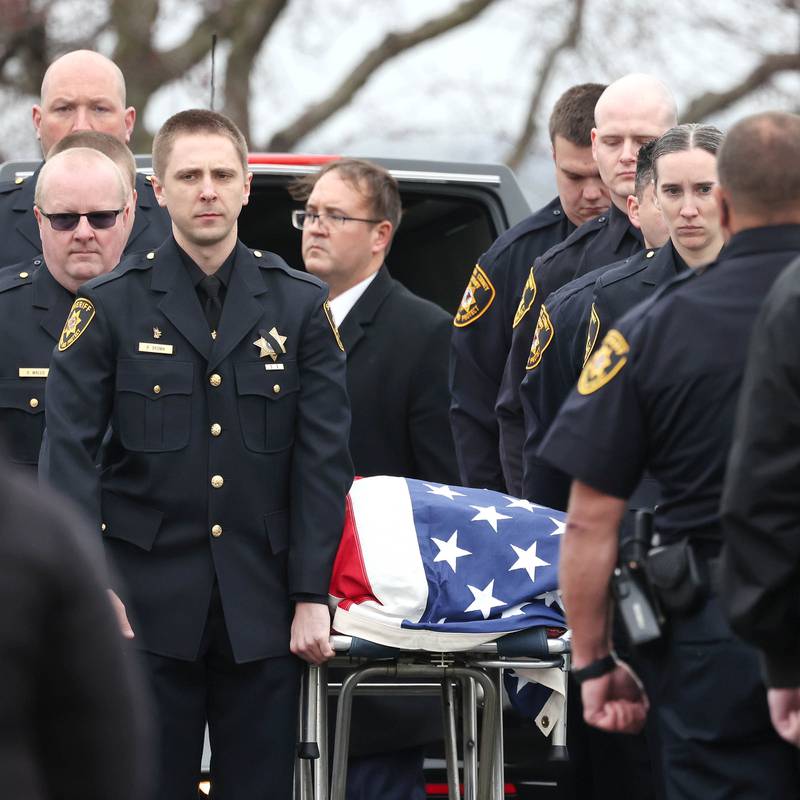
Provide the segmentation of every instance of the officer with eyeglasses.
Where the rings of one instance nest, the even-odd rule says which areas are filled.
[[[43,256],[0,269],[0,316],[4,324],[4,335],[0,339],[0,434],[11,461],[32,472],[36,467],[44,427],[45,387],[51,354],[63,327],[76,292],[83,283],[112,269],[120,260],[128,235],[128,222],[132,215],[130,186],[113,161],[95,149],[79,147],[66,150],[48,160],[41,170],[36,186],[34,213],[40,234]]]

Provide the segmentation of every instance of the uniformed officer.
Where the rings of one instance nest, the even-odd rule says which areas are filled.
[[[173,115],[156,135],[153,152],[156,196],[172,215],[173,235],[157,250],[130,256],[112,273],[80,289],[52,360],[47,403],[48,446],[41,455],[40,474],[76,500],[102,533],[107,552],[124,581],[118,591],[150,675],[159,712],[161,770],[158,798],[194,798],[206,720],[210,733],[215,798],[291,797],[300,663],[290,652],[319,664],[331,655],[327,593],[332,563],[342,529],[345,497],[353,475],[347,448],[349,423],[344,351],[326,305],[327,289],[316,277],[291,270],[276,255],[246,248],[237,240],[237,219],[250,191],[246,142],[232,121],[211,111],[191,110]],[[108,424],[112,427],[101,474],[93,465]]]
[[[48,68],[42,82],[40,103],[32,107],[32,119],[45,159],[52,147],[72,131],[93,130],[111,134],[124,143],[129,142],[137,111],[131,106],[125,107],[125,80],[119,68],[107,58],[93,51],[77,50],[68,53],[55,60]],[[3,247],[0,253],[0,264],[5,265],[20,262],[36,256],[42,251],[38,228],[33,213],[35,187],[41,168],[41,164],[29,178],[18,177],[0,184],[0,231],[3,237]],[[169,234],[169,216],[156,204],[151,185],[142,175],[137,175],[138,210],[125,252],[132,252],[158,246]]]
[[[627,197],[633,194],[637,153],[642,144],[659,136],[676,123],[676,106],[670,90],[660,81],[648,75],[630,74],[611,84],[599,98],[595,111],[595,126],[592,130],[592,151],[602,179],[608,188],[612,204],[608,213],[583,224],[564,241],[539,258],[532,268],[528,287],[521,303],[522,317],[514,331],[496,405],[500,436],[501,459],[508,489],[513,495],[522,493],[522,453],[524,441],[524,422],[519,395],[519,387],[524,375],[533,336],[542,304],[554,290],[598,266],[614,263],[643,248],[641,233],[630,224],[627,214]]]
[[[700,269],[717,257],[724,241],[713,189],[716,184],[716,153],[722,141],[722,132],[709,125],[681,125],[666,132],[663,137],[640,148],[636,184],[641,200],[628,197],[629,214],[636,213],[635,224],[641,228],[647,248],[614,268],[603,269],[590,290],[584,276],[552,294],[540,316],[541,335],[538,327],[526,375],[520,388],[526,427],[523,492],[529,500],[566,510],[570,478],[541,462],[536,453],[560,407],[577,380],[583,366],[613,322],[684,269]],[[645,479],[631,500],[631,508],[652,507],[658,500],[657,488],[650,479]],[[659,163],[653,166],[652,153],[658,141]],[[655,168],[659,171],[658,192],[653,182]],[[658,252],[652,249],[666,243]],[[536,348],[541,352],[537,364]]]
[[[4,321],[4,334],[0,342],[0,433],[10,460],[29,469],[36,467],[44,426],[45,386],[51,354],[60,334],[77,290],[84,281],[111,270],[119,261],[127,238],[128,220],[132,215],[130,190],[117,167],[103,154],[93,149],[75,148],[56,156],[42,169],[37,186],[34,212],[40,232],[43,254],[25,262],[0,269],[0,315]]]
[[[796,746],[800,746],[800,658],[797,634],[798,552],[798,523],[800,519],[800,488],[795,464],[800,432],[800,262],[796,259],[778,278],[766,298],[753,330],[727,471],[722,505],[723,545],[721,595],[734,631],[760,649],[771,717],[777,733]],[[800,186],[787,186],[793,198],[800,195]]]
[[[800,116],[774,112],[749,117],[733,127],[719,153],[717,195],[724,227],[732,236],[721,257],[700,274],[689,271],[620,319],[587,364],[543,444],[542,457],[574,477],[566,533],[562,544],[560,583],[573,635],[573,677],[581,683],[585,720],[603,729],[615,731],[637,729],[651,704],[661,735],[667,795],[671,798],[798,796],[797,756],[772,731],[755,652],[734,637],[723,616],[715,591],[720,545],[719,504],[736,403],[750,331],[761,301],[784,266],[800,253],[800,201],[785,190],[800,181]],[[617,559],[617,531],[629,496],[646,469],[659,481],[663,498],[654,515],[660,546],[648,553],[647,568],[669,617],[660,640],[639,650],[647,694],[628,669],[611,656],[609,637],[609,581]]]
[[[538,211],[501,235],[479,259],[470,278],[462,303],[455,317],[450,356],[451,424],[454,432],[462,484],[505,491],[505,484],[500,463],[495,405],[504,363],[511,343],[512,330],[520,322],[519,298],[535,259],[567,236],[579,225],[605,212],[609,205],[608,191],[602,182],[591,154],[591,129],[594,123],[594,107],[605,86],[591,83],[573,86],[561,95],[551,114],[549,127],[558,196]]]

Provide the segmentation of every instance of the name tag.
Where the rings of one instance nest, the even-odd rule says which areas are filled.
[[[173,345],[169,344],[160,344],[144,342],[139,342],[138,347],[138,351],[141,352],[161,354],[172,355],[173,353]]]
[[[284,370],[284,364],[280,363],[269,363],[263,365],[266,371]]]
[[[18,377],[23,378],[47,378],[49,373],[49,368],[19,368],[18,373]]]

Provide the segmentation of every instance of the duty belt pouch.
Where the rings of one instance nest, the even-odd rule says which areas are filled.
[[[678,543],[654,548],[647,554],[646,569],[651,582],[664,608],[673,612],[687,612],[693,609],[705,594],[706,585],[702,578],[696,555],[687,539]]]

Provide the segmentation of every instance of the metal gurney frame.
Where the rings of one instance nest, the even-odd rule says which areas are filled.
[[[327,666],[307,666],[302,686],[296,789],[296,800],[344,800],[345,793],[352,699],[355,693],[441,694],[449,800],[460,800],[455,704],[455,686],[460,685],[462,705],[462,751],[464,800],[504,800],[504,761],[502,714],[503,670],[514,668],[534,669],[557,668],[566,673],[569,669],[569,641],[562,637],[548,637],[546,628],[534,628],[512,634],[463,652],[433,652],[386,647],[353,637],[334,635],[330,640],[338,656],[331,663],[338,666],[352,666],[353,670],[342,683],[338,701],[332,775],[329,790],[327,705],[328,693]],[[554,759],[566,759],[566,707],[550,733]],[[364,684],[360,682],[377,677],[418,678],[427,683]],[[482,691],[484,707],[480,743],[478,748],[478,686]]]

